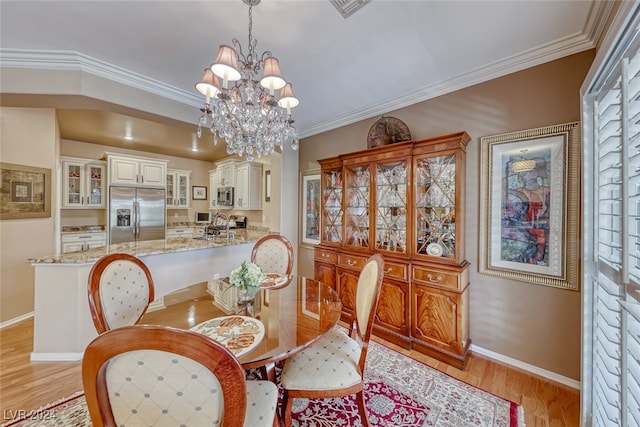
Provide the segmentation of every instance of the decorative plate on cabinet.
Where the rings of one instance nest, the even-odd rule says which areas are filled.
[[[367,142],[368,148],[371,148],[396,143],[411,140],[411,135],[409,129],[405,123],[394,117],[388,117],[382,116],[379,120],[375,122],[368,132]]]
[[[443,247],[440,243],[435,242],[429,244],[426,249],[427,253],[428,254],[432,256],[442,256],[444,252],[444,248]]]

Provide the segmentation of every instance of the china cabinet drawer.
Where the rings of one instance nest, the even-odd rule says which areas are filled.
[[[331,263],[337,263],[337,254],[334,252],[319,248],[316,248],[314,252],[314,258],[319,261]]]
[[[450,272],[442,270],[437,270],[429,267],[417,265],[412,265],[412,281],[419,283],[448,289],[462,291],[468,283],[468,269],[465,269],[461,272]]]
[[[409,267],[408,263],[403,263],[399,262],[389,261],[385,259],[384,268],[384,272],[385,278],[392,278],[401,280],[408,281],[408,275]]]
[[[338,256],[338,266],[345,267],[353,269],[361,270],[369,257],[359,256],[349,254],[339,253]]]

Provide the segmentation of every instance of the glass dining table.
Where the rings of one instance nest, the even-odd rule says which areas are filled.
[[[274,380],[275,374],[273,368],[274,364],[312,345],[337,324],[340,317],[342,306],[338,294],[329,286],[316,280],[300,276],[290,275],[275,286],[260,289],[256,295],[252,309],[252,316],[246,316],[247,313],[231,314],[223,312],[213,304],[212,298],[208,293],[195,292],[194,296],[187,296],[183,301],[146,313],[138,324],[157,324],[193,330],[205,334],[224,343],[235,354],[244,369],[259,368],[266,368],[269,379]],[[187,292],[188,290],[175,292],[164,298]],[[248,341],[250,348],[241,348]]]

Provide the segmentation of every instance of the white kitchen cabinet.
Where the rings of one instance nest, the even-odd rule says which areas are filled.
[[[191,171],[172,169],[168,169],[166,176],[166,207],[173,209],[188,209],[190,206],[190,196],[189,192]]]
[[[62,249],[61,252],[64,253],[80,251],[90,249],[96,247],[107,246],[107,241],[106,232],[95,232],[93,233],[73,233],[63,234],[61,238]]]
[[[61,159],[63,171],[62,182],[62,208],[91,208],[93,209],[106,207],[105,195],[106,169],[106,162],[84,159],[66,157]]]
[[[210,209],[214,209],[218,207],[217,203],[217,199],[218,177],[218,169],[214,169],[209,171],[209,203]]]
[[[262,210],[262,163],[243,162],[236,165],[235,182],[235,208],[245,210]]]
[[[172,228],[167,228],[166,233],[166,239],[185,238],[192,238],[194,234],[194,227],[174,227]]]
[[[109,177],[109,183],[115,185],[123,185],[141,187],[165,187],[166,183],[167,161],[134,156],[124,156],[107,153]]]
[[[235,170],[237,161],[234,159],[228,159],[216,163],[218,174],[218,187],[235,187]]]

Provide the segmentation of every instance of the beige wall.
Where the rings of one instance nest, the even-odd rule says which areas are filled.
[[[558,289],[478,274],[478,236],[480,161],[480,137],[580,120],[579,89],[596,52],[588,51],[519,72],[395,111],[386,114],[398,118],[407,124],[414,139],[422,139],[464,130],[472,137],[467,149],[466,226],[466,258],[471,262],[470,315],[470,336],[474,345],[578,381],[580,372],[581,292]],[[308,138],[301,142],[300,155],[301,170],[316,168],[316,160],[366,148],[368,130],[377,118],[358,123]],[[298,258],[300,271],[308,275],[312,270],[313,255],[311,249],[300,248]]]
[[[52,197],[52,216],[48,218],[20,219],[4,220],[0,221],[0,323],[33,312],[34,288],[34,268],[25,262],[28,258],[53,254],[55,248],[54,223],[54,213],[57,207],[56,197]],[[52,189],[56,189],[56,161],[59,148],[59,138],[54,109],[6,108],[0,107],[0,160],[3,162],[50,169],[52,173]]]

